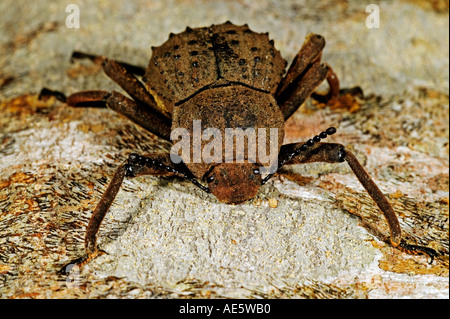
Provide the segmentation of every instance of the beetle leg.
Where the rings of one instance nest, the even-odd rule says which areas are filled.
[[[309,96],[313,94],[314,91],[326,78],[330,88],[327,94],[323,95],[318,94],[314,94],[314,98],[319,99],[322,101],[331,99],[339,95],[339,82],[337,77],[329,65],[324,64],[320,64],[323,49],[325,45],[325,40],[321,35],[315,34],[309,34],[299,52],[295,57],[288,71],[280,83],[275,94],[277,100],[286,121],[292,115]]]
[[[286,74],[283,78],[278,87],[275,96],[286,121],[311,94],[323,81],[327,76],[329,67],[320,63],[322,52],[325,45],[325,40],[321,35],[315,34],[309,34],[306,39],[300,50],[294,59]],[[339,91],[339,87],[336,89]]]
[[[315,34],[311,34],[307,36],[300,50],[295,57],[288,70],[286,74],[280,83],[277,89],[276,95],[277,99],[283,95],[285,95],[286,89],[290,86],[295,85],[304,74],[308,67],[309,67],[314,63],[320,61],[323,49],[325,45],[325,39],[321,35]]]
[[[119,92],[114,91],[105,99],[107,107],[125,116],[137,124],[158,136],[170,141],[171,121],[165,117],[158,113],[154,113],[139,102],[128,98]],[[78,94],[83,94],[81,93],[76,93],[68,97],[69,102],[71,98],[75,98]]]
[[[427,254],[431,259],[431,263],[438,253],[431,248],[408,244],[402,241],[401,228],[396,215],[390,204],[384,195],[359,162],[353,153],[345,149],[344,145],[333,143],[318,143],[322,137],[326,136],[323,131],[318,139],[314,138],[305,143],[295,143],[282,146],[279,154],[279,168],[284,165],[301,164],[315,162],[321,162],[338,163],[346,161],[360,182],[380,209],[385,217],[388,223],[390,231],[390,241],[393,246],[405,252],[413,254]],[[331,128],[324,132],[328,134],[335,132],[335,128]],[[267,182],[267,176],[263,181]]]
[[[279,153],[278,158],[277,164],[278,166],[273,173],[268,174],[262,181],[262,184],[264,184],[282,167],[286,164],[291,164],[291,160],[298,160],[300,156],[304,156],[306,151],[311,147],[315,145],[322,140],[336,132],[336,128],[330,126],[328,129],[315,136],[311,139],[304,143],[295,143],[283,145],[282,146]]]
[[[142,83],[135,75],[145,75],[145,69],[141,67],[118,61],[98,55],[93,55],[75,51],[72,55],[71,60],[78,59],[88,59],[97,64],[101,65],[105,74],[115,82],[130,95],[133,99],[142,103],[153,113],[157,113],[161,117],[166,117],[169,122],[171,117],[163,113],[155,100]],[[52,95],[61,100],[61,93],[56,91],[52,91],[44,88],[41,92],[40,97],[44,97],[48,95]]]
[[[362,95],[362,91],[359,87],[351,88],[353,89],[348,89],[340,90],[340,86],[338,77],[337,76],[334,72],[332,68],[327,64],[326,65],[328,70],[327,75],[326,77],[329,88],[328,92],[324,94],[316,93],[318,92],[312,92],[311,97],[320,102],[325,103],[337,97],[341,94],[348,91],[353,92],[352,90],[359,90]]]
[[[142,82],[137,79],[136,76],[131,73],[119,62],[105,58],[102,64],[105,74],[109,77],[121,87],[136,101],[140,102],[145,105],[149,107],[153,113],[157,113],[161,117],[165,117],[170,122],[170,117],[166,116],[161,110],[153,97],[148,91],[142,83]]]
[[[168,153],[156,153],[145,156],[141,156],[137,154],[130,154],[128,160],[121,164],[117,169],[95,209],[90,219],[86,230],[85,241],[85,255],[73,261],[62,268],[61,273],[65,274],[69,272],[74,265],[81,266],[103,253],[97,246],[97,235],[101,224],[105,216],[119,191],[125,177],[135,177],[144,175],[165,176],[176,176],[190,181],[203,190],[209,192],[207,188],[199,183],[183,162],[175,164],[171,160],[171,155]]]
[[[171,116],[161,110],[161,108],[140,80],[135,76],[136,70],[132,69],[137,67],[125,63],[99,56],[94,57],[98,64],[100,60],[104,73],[129,94],[133,99],[142,103],[150,108],[153,112],[165,117],[170,121]],[[139,72],[140,75],[143,72]],[[145,70],[143,70],[144,74]]]
[[[309,34],[306,39],[300,50],[294,59],[286,74],[278,86],[275,96],[286,121],[297,110],[309,96],[321,103],[326,103],[342,95],[349,93],[352,95],[364,96],[360,87],[356,87],[348,89],[340,89],[339,81],[337,76],[329,65],[320,63],[323,49],[325,45],[325,40],[321,35],[315,34]],[[326,78],[329,86],[329,90],[325,95],[313,92]]]
[[[121,93],[114,91],[110,93],[106,91],[99,90],[91,91],[84,91],[75,93],[67,97],[62,93],[57,91],[53,91],[43,88],[39,96],[40,99],[51,96],[55,96],[59,100],[73,106],[94,106],[107,107],[123,115],[135,123],[158,136],[170,141],[171,121],[159,113],[154,112],[150,109],[145,107],[141,102],[137,102],[126,97]]]
[[[328,69],[327,77],[326,77],[329,88],[328,92],[324,94],[315,92],[311,93],[311,97],[320,103],[324,103],[325,104],[340,96],[345,96],[343,95],[349,94],[353,96],[357,96],[362,98],[364,95],[362,89],[358,86],[350,88],[346,88],[340,89],[339,79],[330,66],[327,63],[326,65]]]
[[[94,55],[82,52],[76,51],[75,50],[72,54],[71,58],[71,62],[73,62],[78,59],[88,59],[97,64],[102,64],[105,58],[102,56],[98,55]],[[129,72],[137,75],[142,76],[145,74],[145,68],[140,66],[133,65],[125,62],[119,61],[115,61],[120,64]]]
[[[108,107],[127,117],[137,124],[158,136],[170,141],[171,120],[159,110],[157,104],[151,94],[147,91],[145,87],[132,73],[136,73],[134,69],[130,69],[131,65],[113,60],[100,56],[96,56],[78,52],[74,52],[72,59],[77,58],[87,58],[97,63],[101,63],[104,71],[109,77],[123,88],[135,101],[128,98],[117,92],[109,93],[105,91],[84,91],[73,94],[67,97],[62,92],[54,91],[45,88],[40,91],[39,100],[53,95],[59,100],[73,106],[93,106]]]
[[[292,114],[294,114],[300,106],[323,81],[327,76],[329,69],[327,65],[316,62],[306,70],[306,71],[298,80],[294,82],[283,91],[277,99],[278,104],[283,114],[285,122]]]

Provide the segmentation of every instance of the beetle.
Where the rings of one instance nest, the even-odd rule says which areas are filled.
[[[195,121],[201,121],[202,129],[210,127],[223,134],[227,128],[253,128],[276,129],[276,166],[263,177],[260,157],[242,156],[241,161],[223,162],[224,154],[219,154],[219,161],[189,161],[194,146],[188,143],[188,151],[182,154],[158,153],[142,155],[130,154],[128,159],[118,167],[89,220],[85,237],[85,255],[74,262],[82,265],[101,253],[96,242],[100,225],[121,186],[124,178],[145,175],[175,176],[190,181],[206,192],[212,193],[221,202],[232,204],[242,203],[254,197],[260,189],[282,166],[316,162],[340,163],[345,161],[385,216],[389,226],[391,245],[411,254],[427,254],[432,260],[438,253],[431,248],[408,244],[402,240],[400,224],[389,202],[352,153],[341,144],[320,142],[337,130],[332,126],[307,141],[283,145],[285,123],[308,97],[328,102],[340,95],[339,79],[330,66],[321,62],[322,51],[325,45],[324,37],[317,34],[309,34],[304,43],[285,74],[287,64],[266,33],[255,33],[246,25],[238,26],[228,21],[222,24],[199,28],[189,28],[178,34],[171,33],[168,40],[158,47],[152,47],[152,56],[146,69],[141,67],[95,55],[75,51],[71,59],[88,59],[102,66],[105,73],[128,93],[131,99],[116,91],[83,91],[66,96],[62,93],[43,88],[39,98],[55,97],[71,106],[91,106],[95,104],[110,108],[163,139],[170,140],[172,131],[181,128],[193,135]],[[330,89],[323,95],[314,92],[325,79]],[[256,144],[269,146],[263,135],[259,135]],[[232,160],[237,158],[237,148],[234,144]],[[252,144],[247,140],[243,149],[248,150]],[[205,147],[204,140],[200,146]]]

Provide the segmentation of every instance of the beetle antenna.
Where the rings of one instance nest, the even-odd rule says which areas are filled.
[[[333,134],[337,131],[335,127],[329,127],[327,130],[323,131],[319,134],[310,139],[299,147],[293,150],[292,152],[279,156],[278,162],[278,166],[277,170],[273,173],[267,175],[262,181],[262,186],[277,172],[288,162],[301,153],[327,137]]]
[[[198,187],[207,193],[210,193],[210,191],[208,187],[206,187],[199,182],[195,177],[196,176],[188,176],[184,175],[184,178],[189,181],[191,182]]]
[[[160,160],[156,158],[146,157],[133,153],[129,155],[128,163],[125,166],[126,172],[126,176],[131,177],[138,176],[139,166],[145,166],[149,168],[153,168],[157,170],[166,171],[169,173],[174,173],[175,175],[191,182],[207,193],[210,193],[209,188],[202,185],[181,160],[181,158],[179,163],[173,163],[170,165],[165,164]],[[138,166],[134,165],[138,164]]]
[[[209,188],[202,185],[181,160],[179,164],[175,164],[176,169],[169,169],[173,172],[177,173],[182,178],[189,181],[207,193],[211,193],[210,192]]]

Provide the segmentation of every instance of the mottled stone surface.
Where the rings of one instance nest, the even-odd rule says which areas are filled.
[[[28,4],[6,0],[0,2],[0,142],[0,298],[100,298],[249,297],[282,298],[448,298],[449,116],[448,98],[449,72],[448,1],[414,1],[380,2],[380,28],[367,29],[365,6],[358,1],[337,1],[332,5],[327,1],[169,1],[100,1],[95,4],[80,3],[81,29],[70,29],[65,26],[67,1],[35,1]],[[303,141],[332,125],[339,129],[328,141],[343,143],[353,150],[394,206],[408,242],[430,246],[443,254],[430,266],[426,257],[403,254],[385,243],[388,235],[387,224],[346,164],[314,164],[286,168],[261,190],[256,199],[242,205],[232,206],[221,204],[189,183],[170,178],[142,177],[126,181],[100,230],[99,245],[107,252],[68,278],[56,274],[60,267],[82,253],[84,232],[90,215],[118,164],[133,152],[142,153],[168,150],[170,145],[109,110],[88,108],[74,109],[54,100],[38,101],[36,95],[43,86],[70,93],[86,89],[119,89],[97,67],[85,62],[69,63],[72,50],[82,50],[141,65],[147,65],[151,46],[163,43],[171,32],[181,32],[186,26],[201,27],[228,20],[238,25],[246,23],[257,32],[268,32],[285,59],[291,61],[307,34],[313,32],[323,34],[328,41],[322,58],[334,68],[344,87],[362,86],[366,97],[345,108],[340,105],[325,106],[309,101],[286,123],[286,142]]]

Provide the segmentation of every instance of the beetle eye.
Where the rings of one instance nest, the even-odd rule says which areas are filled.
[[[253,172],[255,175],[259,175],[260,174],[260,170],[261,169],[257,168],[253,170]]]
[[[214,176],[208,176],[206,180],[209,184],[210,183],[214,181],[215,180]]]

